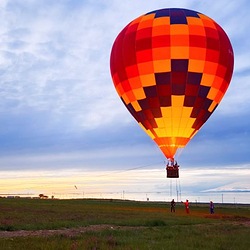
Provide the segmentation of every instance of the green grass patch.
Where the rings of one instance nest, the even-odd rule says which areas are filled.
[[[176,213],[170,213],[170,203],[133,202],[129,201],[87,200],[48,200],[0,199],[0,231],[29,230],[42,230],[72,228],[83,227],[91,225],[114,225],[108,229],[101,229],[98,231],[88,231],[77,236],[63,235],[24,237],[0,238],[0,249],[28,250],[39,249],[57,250],[100,249],[158,249],[186,249],[203,249],[236,250],[249,249],[250,243],[250,206],[216,206],[214,215],[209,215],[209,204],[190,204],[190,214],[186,215],[184,206],[181,204],[176,204]]]
[[[19,250],[26,249],[61,250],[100,249],[104,250],[109,249],[153,249],[157,250],[162,249],[168,249],[179,250],[183,249],[188,250],[199,249],[212,250],[216,249],[223,250],[240,250],[249,248],[250,240],[248,236],[249,234],[249,229],[245,227],[237,228],[238,227],[213,226],[209,225],[205,227],[198,227],[194,226],[188,227],[184,226],[170,227],[162,227],[134,230],[105,230],[98,232],[90,232],[74,237],[69,237],[61,235],[46,237],[36,237],[4,239],[0,239],[0,249],[12,249]]]
[[[6,199],[0,199],[0,206],[1,210],[0,217],[0,230],[32,230],[55,229],[77,227],[100,224],[109,224],[125,226],[140,226],[155,223],[161,225],[175,225],[178,221],[182,224],[207,223],[210,219],[206,218],[203,216],[190,217],[186,216],[183,206],[180,205],[176,207],[177,211],[175,214],[169,212],[169,204],[163,203],[129,202],[121,201],[93,200],[44,200]],[[205,208],[194,208],[194,212],[201,211]]]

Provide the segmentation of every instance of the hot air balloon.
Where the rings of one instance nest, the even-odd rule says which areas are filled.
[[[152,11],[135,19],[124,28],[117,37],[112,48],[110,63],[112,79],[118,94],[126,107],[139,124],[159,147],[168,160],[173,162],[177,149],[185,147],[215,110],[223,97],[229,85],[232,76],[234,59],[232,46],[225,32],[215,21],[203,14],[192,10],[176,8],[171,8]],[[178,165],[176,166],[167,166],[168,177],[178,177]]]

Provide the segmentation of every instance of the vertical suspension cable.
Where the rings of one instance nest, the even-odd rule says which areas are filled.
[[[170,197],[172,201],[172,179],[170,179]]]
[[[178,203],[178,191],[177,178],[176,179],[176,189],[177,201]]]
[[[180,177],[179,179],[179,190],[180,202],[181,200],[181,190]]]

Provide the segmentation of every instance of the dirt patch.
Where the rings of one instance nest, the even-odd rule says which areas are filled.
[[[139,229],[143,229],[147,228],[142,226],[140,227],[121,226],[109,225],[91,225],[91,226],[75,228],[66,229],[54,230],[43,230],[29,231],[25,230],[15,231],[0,231],[0,238],[24,237],[31,236],[49,236],[58,234],[60,235],[64,235],[69,237],[74,236],[76,236],[89,231],[100,231],[105,229],[116,230],[132,230]]]

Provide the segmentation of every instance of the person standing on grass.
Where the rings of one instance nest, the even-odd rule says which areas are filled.
[[[175,212],[175,203],[174,199],[172,199],[171,204],[171,212]]]
[[[210,202],[210,213],[213,214],[214,214],[214,204],[211,200]]]
[[[189,201],[187,199],[186,202],[181,201],[185,206],[185,208],[188,215],[189,213]]]

